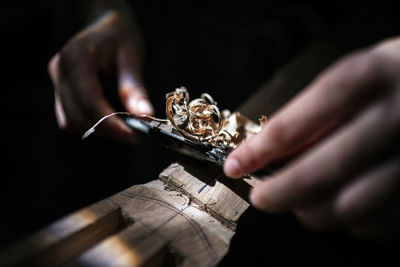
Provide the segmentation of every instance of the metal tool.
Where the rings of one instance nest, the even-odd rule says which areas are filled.
[[[214,146],[207,142],[202,142],[190,139],[184,136],[170,125],[166,123],[144,118],[125,117],[124,119],[126,124],[131,128],[144,133],[150,136],[154,139],[161,142],[166,147],[177,152],[197,159],[214,163],[222,166],[225,160],[232,149],[226,146]]]
[[[228,155],[232,150],[232,148],[227,146],[215,146],[207,142],[202,142],[190,139],[184,136],[169,124],[162,122],[146,118],[138,118],[129,116],[129,117],[124,118],[125,123],[131,128],[136,131],[139,131],[150,136],[155,140],[161,143],[166,147],[174,151],[202,161],[207,161],[218,165],[222,167]],[[264,168],[252,173],[252,175],[261,177],[264,176],[269,175],[277,169],[282,167],[285,163],[281,162],[279,163],[273,163]]]

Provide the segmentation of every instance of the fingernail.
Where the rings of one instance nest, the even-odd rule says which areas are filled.
[[[137,103],[137,108],[140,113],[148,114],[152,114],[154,113],[154,109],[151,104],[147,99],[140,99]]]
[[[224,170],[225,174],[229,177],[236,178],[241,178],[239,177],[243,176],[244,172],[238,161],[234,158],[229,158],[231,159],[227,159],[224,165]]]

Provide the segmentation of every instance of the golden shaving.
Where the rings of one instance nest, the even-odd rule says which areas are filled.
[[[232,113],[228,110],[219,111],[217,104],[209,94],[204,93],[200,97],[189,102],[189,94],[185,87],[181,87],[166,95],[166,111],[167,117],[173,127],[188,138],[203,142],[205,141],[217,146],[228,146],[234,148],[249,137],[259,132],[266,121],[266,116],[261,117],[259,126],[238,112]]]
[[[125,115],[140,118],[145,118],[162,122],[170,123],[172,127],[189,139],[196,140],[202,142],[208,142],[215,146],[227,146],[235,149],[240,143],[260,131],[262,127],[266,124],[267,120],[266,116],[262,116],[259,120],[259,125],[253,122],[238,112],[231,113],[228,109],[221,112],[217,106],[217,102],[207,93],[203,93],[200,98],[195,99],[189,102],[189,93],[185,87],[180,87],[166,94],[166,113],[167,119],[160,119],[146,115],[134,114],[127,112],[117,112],[107,115],[102,118],[81,137],[84,139],[94,132],[96,127],[103,121],[108,118],[115,115]]]

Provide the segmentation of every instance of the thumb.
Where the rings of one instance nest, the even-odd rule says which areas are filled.
[[[246,173],[250,173],[262,167],[271,159],[270,155],[271,147],[268,141],[269,140],[268,135],[266,128],[270,125],[266,125],[259,133],[243,143],[231,153],[226,160],[224,164],[224,172],[228,177],[235,178],[239,178],[246,174]]]
[[[132,113],[139,114],[154,115],[154,109],[148,98],[147,92],[143,85],[141,78],[140,69],[140,60],[136,59],[139,58],[130,50],[124,49],[120,49],[118,56],[118,75],[119,93],[122,103],[127,111]]]

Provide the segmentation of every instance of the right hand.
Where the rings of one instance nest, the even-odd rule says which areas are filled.
[[[231,177],[241,177],[245,173],[251,173],[273,162],[297,153],[295,158],[268,178],[255,185],[250,197],[252,204],[257,208],[267,212],[293,211],[302,223],[310,228],[317,230],[340,228],[348,229],[352,234],[363,238],[376,239],[398,239],[400,235],[400,211],[398,207],[400,192],[400,153],[398,140],[400,135],[400,36],[379,43],[379,44],[344,58],[319,75],[313,83],[274,115],[258,134],[243,143],[228,156],[224,166],[225,173]]]
[[[60,129],[76,132],[83,133],[102,117],[115,111],[103,94],[103,89],[99,80],[99,72],[115,71],[118,79],[118,90],[121,102],[126,110],[131,113],[152,115],[154,111],[140,77],[141,58],[140,51],[142,45],[140,36],[137,32],[133,32],[132,22],[127,18],[122,16],[114,10],[105,14],[91,25],[73,37],[49,62],[48,69],[54,86],[55,100],[55,110],[57,122]],[[101,135],[132,143],[136,142],[137,138],[129,128],[117,116],[113,116],[103,122],[97,130]]]

